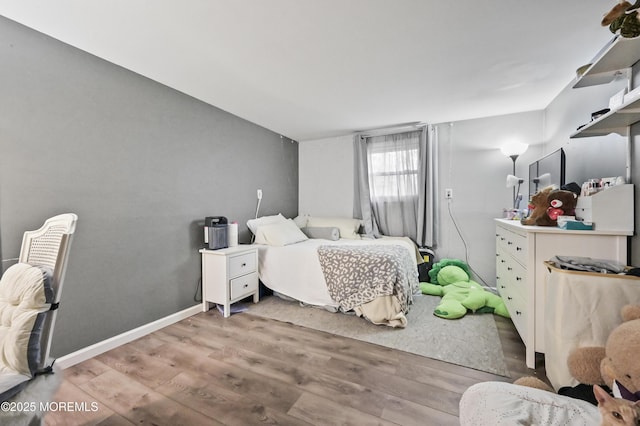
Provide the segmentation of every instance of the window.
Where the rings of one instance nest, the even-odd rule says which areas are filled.
[[[369,142],[369,165],[370,191],[373,199],[417,197],[418,193],[419,157],[418,136],[413,140],[408,140],[404,143],[373,140]]]
[[[376,237],[380,235],[399,236],[406,236],[412,239],[420,246],[430,246],[434,245],[433,218],[434,212],[433,193],[434,181],[433,152],[426,126],[416,126],[410,130],[389,134],[368,135],[360,134],[354,138],[354,153],[356,164],[356,184],[354,194],[354,217],[363,219],[364,231],[367,235]]]

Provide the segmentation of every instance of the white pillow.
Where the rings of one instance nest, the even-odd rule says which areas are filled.
[[[307,227],[307,223],[309,218],[309,215],[298,215],[298,216],[293,219],[293,220],[299,228],[303,228]]]
[[[319,217],[309,216],[307,223],[307,227],[335,227],[339,229],[341,238],[350,239],[360,239],[360,235],[358,234],[361,224],[361,220],[359,219],[334,217]]]
[[[283,246],[307,240],[308,238],[292,220],[288,219],[283,222],[262,225],[258,227],[255,236],[255,242],[259,244],[264,244],[274,246]]]
[[[255,219],[251,219],[247,221],[247,226],[255,236],[258,227],[265,225],[276,223],[281,223],[287,221],[287,220],[283,215],[279,213],[280,214],[269,216],[265,216]]]

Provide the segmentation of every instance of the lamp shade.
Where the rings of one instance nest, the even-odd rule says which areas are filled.
[[[534,182],[543,187],[549,186],[551,183],[551,177],[550,173],[544,173],[534,179]]]
[[[506,187],[508,188],[515,187],[515,186],[523,183],[524,181],[525,180],[514,175],[508,174],[506,180]]]
[[[518,141],[511,141],[506,143],[501,146],[501,151],[504,155],[509,157],[514,156],[518,156],[524,153],[528,149],[528,144],[523,143]]]

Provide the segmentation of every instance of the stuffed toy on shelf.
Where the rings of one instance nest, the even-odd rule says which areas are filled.
[[[434,264],[429,273],[431,283],[420,283],[421,292],[428,295],[441,296],[442,300],[434,311],[434,315],[447,319],[457,319],[466,315],[469,310],[475,313],[494,313],[509,318],[509,314],[501,297],[485,289],[471,278],[470,270],[467,264],[457,259],[444,259]]]
[[[640,17],[639,13],[640,9],[640,1],[636,1],[633,5],[626,0],[622,0],[617,3],[603,18],[601,22],[602,26],[609,26],[610,31],[615,34],[619,34],[622,38],[634,38],[640,36]]]

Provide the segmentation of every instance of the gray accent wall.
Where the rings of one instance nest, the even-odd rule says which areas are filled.
[[[39,228],[47,217],[70,211],[80,216],[72,248],[53,344],[53,356],[66,354],[195,305],[196,290],[201,277],[199,248],[203,247],[203,217],[218,214],[240,223],[240,242],[250,242],[246,221],[255,215],[257,188],[264,191],[260,214],[280,213],[293,218],[298,210],[298,144],[285,137],[4,18],[0,17],[0,243],[4,260],[18,257],[23,231]],[[12,263],[3,261],[4,270]]]

